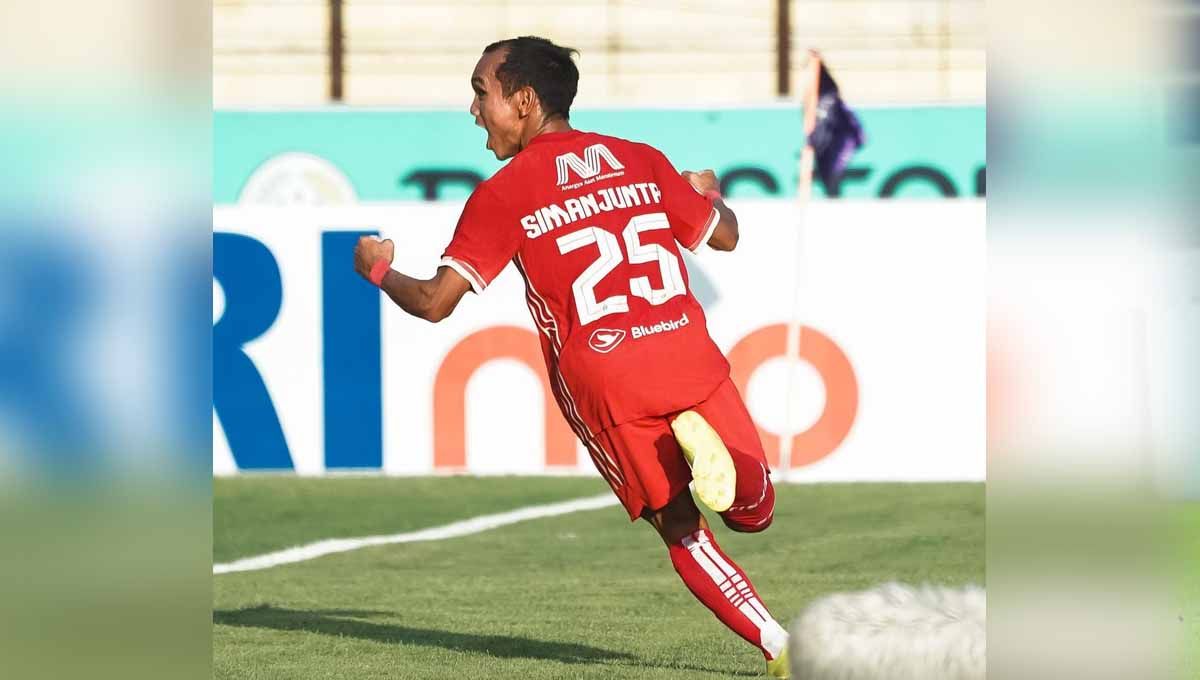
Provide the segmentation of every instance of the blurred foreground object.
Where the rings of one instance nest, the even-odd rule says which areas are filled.
[[[1200,271],[1179,265],[1199,244],[1194,218],[1180,219],[1185,190],[1166,142],[1163,68],[1174,45],[1159,3],[1075,3],[1022,1],[990,4],[988,199],[988,446],[989,676],[1003,679],[1196,677],[1179,671],[1181,615],[1196,606],[1178,597],[1175,578],[1185,570],[1194,581],[1196,565],[1171,565],[1174,549],[1166,529],[1165,479],[1197,479],[1196,441],[1187,442],[1188,456],[1162,457],[1170,439],[1178,449],[1198,411],[1194,361],[1179,342],[1193,332],[1183,311]]]
[[[0,515],[6,546],[0,565],[0,655],[4,677],[120,679],[210,677],[210,482],[205,465],[211,448],[209,335],[211,214],[210,3],[119,0],[102,4],[51,0],[37,3],[6,3],[0,13],[0,149],[5,161],[5,180],[0,187]]]
[[[828,595],[809,605],[791,626],[790,648],[792,675],[798,680],[982,680],[986,674],[986,592],[978,587],[954,588],[928,585],[917,587],[891,582],[866,591]]]

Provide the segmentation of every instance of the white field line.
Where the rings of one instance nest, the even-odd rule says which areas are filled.
[[[525,521],[618,505],[618,500],[611,492],[603,495],[549,504],[520,508],[507,512],[479,516],[439,526],[398,534],[321,540],[316,542],[213,566],[213,575],[237,572],[261,570],[283,565],[310,560],[326,555],[352,551],[368,547],[404,543],[441,540],[474,534]]]

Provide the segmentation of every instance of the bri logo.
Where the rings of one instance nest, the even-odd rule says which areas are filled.
[[[634,326],[631,330],[632,338],[637,339],[659,333],[674,331],[689,324],[689,320],[685,312],[680,319],[669,321],[660,322],[650,326]]]
[[[622,330],[601,328],[594,331],[591,335],[588,342],[589,346],[594,350],[601,353],[608,353],[618,345],[626,336],[626,332]]]
[[[613,171],[624,170],[623,164],[617,160],[610,150],[603,144],[594,144],[584,149],[584,158],[582,159],[573,152],[569,152],[556,157],[557,185],[562,186],[567,184],[570,180],[569,171],[573,171],[583,180],[597,177],[602,171],[602,158]]]

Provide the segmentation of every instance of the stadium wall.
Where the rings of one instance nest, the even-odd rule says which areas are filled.
[[[306,475],[353,469],[409,475],[465,471],[484,474],[595,473],[551,400],[519,276],[510,267],[481,296],[468,295],[453,316],[436,326],[408,317],[352,271],[352,247],[359,234],[377,234],[397,241],[396,268],[417,275],[431,275],[461,210],[461,199],[289,207],[218,205],[214,211],[213,393],[214,475],[281,468]],[[785,415],[784,326],[791,310],[793,273],[802,262],[803,359],[794,422],[799,428],[792,478],[804,481],[979,480],[985,477],[985,209],[983,201],[818,201],[810,206],[799,261],[793,238],[799,219],[793,200],[731,199],[744,231],[737,253],[684,254],[694,290],[706,309],[711,334],[726,353],[771,457],[775,458]],[[314,184],[293,172],[270,191]],[[316,183],[333,196],[347,187]]]
[[[294,111],[218,111],[214,113],[214,203],[226,205],[334,205],[358,202],[465,199],[475,184],[502,167],[484,147],[484,132],[474,126],[465,106],[460,110],[317,109]],[[798,160],[803,140],[800,110],[793,105],[751,108],[695,109],[584,109],[571,112],[574,126],[646,142],[662,149],[679,169],[713,168],[722,179],[724,194],[733,198],[792,197],[795,193]],[[868,139],[833,192],[816,185],[817,197],[835,193],[844,198],[980,198],[986,194],[986,112],[983,106],[926,106],[858,109]]]

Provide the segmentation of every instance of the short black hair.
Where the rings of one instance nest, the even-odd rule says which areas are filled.
[[[485,54],[498,49],[508,49],[505,59],[497,68],[496,78],[501,84],[504,96],[508,97],[525,86],[530,86],[538,96],[547,118],[559,117],[569,121],[569,110],[577,92],[579,72],[571,56],[578,54],[578,50],[557,45],[544,38],[533,36],[522,36],[492,43],[483,50]]]

